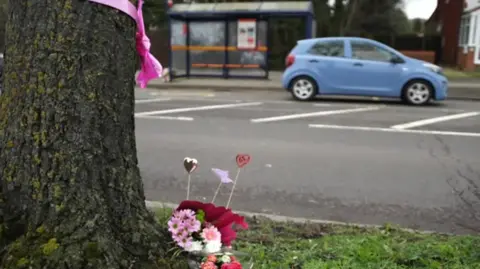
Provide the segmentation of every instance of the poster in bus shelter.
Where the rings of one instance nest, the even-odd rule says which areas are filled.
[[[257,29],[256,20],[254,19],[239,19],[237,23],[237,48],[240,49],[255,49],[256,47],[256,43]]]

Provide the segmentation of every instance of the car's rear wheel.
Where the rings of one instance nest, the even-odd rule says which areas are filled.
[[[406,84],[403,90],[402,99],[409,104],[414,105],[424,105],[428,103],[432,99],[433,95],[433,89],[430,83],[424,80],[413,80]]]
[[[318,88],[314,80],[309,77],[303,76],[302,77],[298,77],[294,79],[290,85],[290,89],[289,89],[291,92],[293,97],[298,100],[303,101],[311,100],[316,96],[318,92]]]

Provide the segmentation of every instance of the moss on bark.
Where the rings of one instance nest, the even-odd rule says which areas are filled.
[[[0,101],[0,268],[45,268],[49,269],[112,268],[170,268],[165,242],[167,238],[159,228],[150,212],[145,208],[143,187],[137,163],[134,129],[134,74],[136,70],[135,23],[129,16],[110,8],[81,0],[10,0],[6,33],[4,88]]]

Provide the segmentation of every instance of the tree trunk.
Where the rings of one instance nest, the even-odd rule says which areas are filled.
[[[82,0],[10,0],[6,30],[5,87],[0,99],[0,268],[69,269],[92,268],[170,268],[168,264],[157,264],[167,248],[163,242],[167,237],[157,226],[152,215],[146,208],[142,182],[137,164],[134,124],[134,74],[136,70],[135,23],[130,17],[111,8]]]
[[[360,0],[350,0],[347,5],[347,12],[348,12],[344,27],[341,28],[340,33],[342,36],[349,33],[351,30],[351,26],[353,19],[355,16],[357,12],[358,6]]]

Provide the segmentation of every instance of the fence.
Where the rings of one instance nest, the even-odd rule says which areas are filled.
[[[395,36],[373,36],[372,39],[376,40],[394,48],[398,50],[402,50],[413,51],[420,50],[435,51],[439,48],[441,48],[441,37],[436,35],[434,36],[427,36],[409,35]]]
[[[409,35],[395,36],[372,36],[368,38],[376,40],[396,49],[408,56],[430,62],[435,63],[441,62],[442,49],[440,36],[427,36]],[[271,44],[269,54],[270,52],[269,67],[273,70],[283,70],[285,57],[294,46],[297,40],[304,38],[303,31],[298,30],[303,28],[302,23],[297,20],[291,19],[278,19],[272,21],[269,27],[273,27],[270,31],[269,42]],[[152,54],[156,56],[162,64],[167,65],[168,61],[168,34],[167,29],[161,29],[148,32],[152,42]],[[296,23],[294,30],[288,31],[287,25]]]
[[[442,48],[440,36],[427,36],[409,35],[395,36],[371,36],[370,38],[383,43],[400,51],[408,56],[435,63],[441,63]],[[295,44],[296,40],[304,38],[303,31],[299,31],[303,26],[300,22],[293,20],[274,20],[270,25],[271,29],[269,38],[270,48],[270,54],[269,67],[273,70],[284,70],[284,60],[286,56]],[[149,31],[149,35],[152,44],[151,51],[162,64],[166,66],[168,62],[168,33],[166,28]],[[4,33],[0,31],[0,52],[4,52]],[[287,31],[286,25],[296,23],[295,31]]]
[[[435,35],[420,36],[418,35],[403,35],[401,36],[376,36],[370,37],[373,39],[383,43],[400,51],[406,55],[411,57],[430,62],[435,63],[441,63],[442,48],[441,41],[441,36]]]

